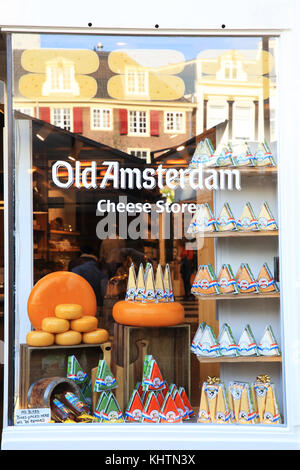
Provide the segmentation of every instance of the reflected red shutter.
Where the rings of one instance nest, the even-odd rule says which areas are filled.
[[[151,110],[150,113],[150,135],[153,136],[159,136],[159,111],[153,110]]]
[[[119,114],[120,130],[120,134],[122,135],[126,135],[128,132],[128,125],[127,110],[125,109],[119,109]]]
[[[74,107],[73,110],[73,132],[76,133],[82,133],[83,131],[82,111],[82,108],[80,107]]]
[[[44,121],[50,123],[50,107],[39,107],[39,119]]]

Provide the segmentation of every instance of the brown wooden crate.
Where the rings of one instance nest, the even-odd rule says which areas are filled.
[[[120,376],[120,379],[123,375],[122,383],[118,382],[119,397],[122,391],[123,401],[123,407],[126,407],[133,389],[138,381],[142,381],[144,355],[151,353],[157,362],[163,377],[168,384],[175,383],[178,387],[183,385],[189,397],[190,393],[190,325],[185,324],[167,327],[153,328],[134,327],[114,324],[113,358],[119,361],[113,365],[117,369],[123,368],[123,372]]]
[[[66,377],[67,371],[67,364],[68,356],[74,355],[90,379],[92,368],[97,367],[98,363],[100,359],[105,359],[110,368],[111,343],[102,343],[104,344],[93,345],[81,344],[74,346],[61,346],[39,347],[34,347],[23,344],[20,345],[20,408],[27,408],[27,395],[30,385],[34,382],[40,379],[50,377]]]

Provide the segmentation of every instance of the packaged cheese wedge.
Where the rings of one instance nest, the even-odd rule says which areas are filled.
[[[154,280],[154,276],[152,264],[148,264],[145,273],[145,289],[143,295],[142,302],[147,303],[152,303],[156,302],[156,293]]]
[[[86,383],[88,379],[87,374],[83,369],[74,355],[70,356],[68,356],[67,365],[67,378],[73,380],[79,384],[82,385]]]
[[[276,222],[269,206],[267,202],[265,201],[262,206],[259,213],[257,220],[259,230],[266,231],[278,230],[278,226]]]
[[[246,325],[242,333],[238,342],[238,353],[242,356],[251,356],[258,355],[257,344],[251,329],[250,324]]]
[[[162,405],[164,400],[164,396],[161,390],[160,391],[154,392],[158,403],[161,408]],[[152,393],[151,391],[150,393]]]
[[[280,355],[280,351],[278,343],[276,339],[271,325],[267,325],[265,329],[264,333],[261,339],[258,344],[258,352],[260,355],[267,356],[278,356]]]
[[[197,349],[199,342],[204,330],[206,324],[205,322],[201,322],[198,327],[192,341],[191,347],[191,351],[195,354],[197,354]]]
[[[280,291],[271,272],[267,264],[268,263],[264,263],[259,273],[257,278],[257,282],[260,292],[266,293],[271,292],[276,292]]]
[[[193,218],[186,232],[190,234],[195,234],[203,232],[213,232],[217,230],[216,220],[210,207],[209,203],[197,204],[197,209]]]
[[[212,377],[208,377],[207,381],[203,383],[203,387],[206,397],[208,409],[208,414],[209,418],[206,422],[211,422],[215,423],[216,421],[217,396],[221,385],[220,379],[215,377],[211,378]],[[204,409],[202,415],[204,416],[204,420],[206,415],[205,411]],[[202,407],[200,404],[201,409],[202,411]],[[200,422],[204,422],[206,421],[200,421]],[[198,416],[198,421],[199,421],[199,417]],[[204,404],[205,406],[205,402],[204,400]],[[199,413],[200,415],[200,411],[199,409]]]
[[[173,302],[174,300],[173,290],[172,283],[171,275],[170,271],[169,264],[166,264],[164,274],[163,280],[164,282],[164,286],[166,293],[166,298],[168,302]]]
[[[132,301],[135,299],[136,289],[136,276],[135,269],[133,264],[132,263],[129,269],[127,287],[125,299],[127,301]]]
[[[242,213],[239,220],[237,222],[237,226],[238,230],[243,231],[254,231],[258,230],[258,225],[257,220],[250,202],[247,202],[243,209]]]
[[[252,293],[254,294],[259,292],[257,281],[255,280],[250,268],[248,264],[242,263],[239,269],[236,277],[238,289],[241,294],[246,293]]]
[[[208,264],[209,265],[202,265],[198,271],[196,277],[198,277],[197,284],[193,290],[192,288],[192,293],[198,295],[209,295],[220,294],[220,290],[218,284],[212,265]],[[193,285],[194,287],[194,282]]]
[[[194,415],[194,411],[189,400],[186,392],[183,386],[179,388],[179,393],[185,407],[187,417],[186,419]]]
[[[128,422],[140,422],[142,418],[143,405],[141,399],[137,390],[133,390],[130,400],[127,407],[125,411],[125,421]]]
[[[149,363],[144,369],[143,377],[142,382],[144,391],[149,391],[147,390],[154,391],[161,390],[165,388],[165,383],[162,376],[157,363],[155,359],[151,359]]]
[[[159,264],[156,271],[155,283],[156,301],[159,302],[167,302],[167,296],[164,284],[163,278],[163,274],[162,269],[160,264]]]
[[[211,141],[209,138],[205,138],[205,139],[199,142],[196,147],[195,151],[191,160],[189,166],[190,169],[194,169],[199,168],[199,165],[202,165],[208,167],[212,166],[216,166],[216,157],[214,157],[214,149]]]
[[[218,357],[222,355],[221,353],[219,344],[212,327],[208,325],[205,325],[202,335],[197,345],[196,355],[200,356],[213,357]]]
[[[200,287],[200,283],[202,279],[202,271],[203,265],[200,265],[198,268],[197,272],[193,281],[193,283],[191,289],[191,293],[195,295],[199,295],[198,290],[199,285]]]
[[[228,387],[228,391],[230,406],[232,413],[232,420],[237,423],[252,424],[256,423],[256,413],[252,393],[251,388],[249,383],[241,382],[230,382]]]
[[[158,423],[160,420],[160,406],[154,392],[150,392],[146,400],[142,413],[142,422],[153,423]]]
[[[232,156],[232,150],[229,144],[225,145],[221,143],[217,148],[213,156],[216,160],[216,165],[220,167],[223,167],[234,166],[234,162]]]
[[[142,263],[141,263],[139,267],[137,279],[136,284],[136,290],[134,300],[137,301],[142,301],[145,291],[145,290],[144,269]]]
[[[260,167],[269,166],[276,166],[276,164],[270,148],[267,142],[265,141],[263,142],[259,142],[256,150],[254,154],[254,159],[255,165]]]
[[[217,398],[215,416],[215,422],[219,424],[228,424],[232,422],[231,417],[231,412],[228,403],[228,401],[225,387],[223,383],[220,383],[220,386],[218,391]]]
[[[232,158],[234,162],[235,166],[254,166],[254,157],[247,143],[245,142],[243,143],[239,143],[233,144],[231,145],[232,151]]]
[[[265,374],[257,377],[257,378],[253,385],[253,389],[255,397],[257,409],[257,419],[259,423],[270,424],[279,424],[281,420],[274,384],[270,383],[270,377],[266,374]]]
[[[231,267],[230,264],[223,264],[218,275],[218,276],[217,280],[221,295],[222,294],[235,294],[239,293],[239,289]]]
[[[117,388],[117,384],[116,380],[107,364],[105,360],[99,360],[93,392],[98,392],[110,390],[116,388]]]
[[[208,400],[206,392],[205,385],[206,382],[204,382],[202,387],[201,394],[200,404],[198,414],[198,422],[203,423],[211,423],[211,419],[210,412],[208,404]]]
[[[102,414],[102,422],[109,423],[119,423],[124,422],[123,416],[116,398],[112,392],[111,392],[108,399],[106,407]]]
[[[218,231],[233,231],[237,230],[237,227],[235,218],[231,210],[229,203],[226,202],[223,207],[218,218],[217,219],[216,224]]]
[[[102,419],[102,415],[107,406],[109,395],[110,397],[111,392],[107,392],[109,393],[103,391],[103,392],[100,393],[96,407],[93,414],[97,418],[101,421]]]
[[[180,423],[182,422],[182,418],[170,393],[168,392],[165,397],[163,405],[160,412],[160,422],[163,423]]]
[[[171,395],[174,401],[175,405],[182,420],[184,420],[188,419],[188,414],[182,399],[177,388],[175,389]]]
[[[224,356],[239,356],[238,347],[234,338],[230,327],[226,322],[222,326],[218,339],[219,346],[221,355]]]

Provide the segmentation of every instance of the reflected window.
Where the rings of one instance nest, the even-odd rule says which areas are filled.
[[[236,139],[247,140],[253,140],[254,123],[254,119],[253,108],[249,106],[235,106],[234,111],[233,121],[234,129],[234,136]]]
[[[148,75],[146,71],[127,70],[126,77],[126,89],[128,94],[148,94]]]
[[[112,130],[112,111],[111,109],[99,108],[92,108],[91,111],[92,116],[91,117],[91,125],[92,129],[97,130]]]
[[[69,131],[72,131],[72,112],[71,108],[54,108],[52,111],[52,124],[58,127],[60,127]]]
[[[146,160],[150,157],[150,151],[149,149],[135,148],[128,148],[128,153],[136,157]]]
[[[148,126],[147,112],[145,111],[130,111],[129,114],[129,132],[133,134],[147,134]]]
[[[165,115],[165,132],[176,132],[180,133],[181,132],[185,132],[185,113],[183,112],[166,112]]]
[[[62,58],[57,58],[52,61],[48,61],[46,67],[46,80],[43,86],[42,93],[45,96],[49,95],[53,93],[70,93],[74,95],[79,95],[79,87],[75,79],[75,69],[73,63]]]

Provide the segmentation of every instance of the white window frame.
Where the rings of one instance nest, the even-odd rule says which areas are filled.
[[[233,104],[232,131],[233,140],[242,141],[252,141],[254,140],[255,130],[255,110],[254,103],[252,102],[239,102],[237,101]],[[249,130],[249,135],[244,137],[242,136],[237,135],[237,129],[238,129],[236,116],[237,118],[237,108],[244,108],[249,110],[249,115],[250,119],[249,123],[247,127]]]
[[[168,133],[174,134],[174,133],[178,134],[182,134],[186,133],[186,111],[178,110],[166,110],[168,111],[164,111],[164,133],[170,134]],[[178,115],[181,114],[182,116],[182,125],[180,129],[177,128],[176,123],[176,115]],[[172,115],[173,121],[173,125],[172,129],[168,129],[168,115]]]
[[[13,109],[16,111],[18,111],[24,114],[26,114],[32,117],[35,117],[35,112],[34,107],[30,107],[31,106],[27,107],[17,107]]]
[[[149,112],[148,110],[134,109],[128,109],[128,135],[131,136],[138,136],[149,137],[150,120],[149,116]],[[136,117],[138,117],[140,121],[141,117],[141,113],[145,113],[145,132],[141,132],[142,127],[140,122],[138,126],[137,125],[137,130],[136,132],[132,130],[131,121],[131,113],[136,113]]]
[[[66,106],[58,106],[51,108],[50,114],[51,118],[51,124],[52,124],[63,129],[73,132],[73,108]],[[57,111],[58,110],[62,110],[60,111],[66,110],[70,111],[70,127],[69,129],[60,125],[59,123],[55,123],[55,111]]]
[[[108,131],[113,130],[113,109],[108,107],[97,107],[95,106],[90,109],[90,120],[91,124],[90,126],[92,130],[99,130]],[[109,121],[110,121],[109,126],[104,126],[103,123],[104,122],[103,115],[105,111],[108,111],[110,116]],[[99,126],[95,125],[94,117],[95,119],[94,112],[96,111],[100,113],[99,119],[100,123],[100,125]]]
[[[46,66],[46,80],[43,85],[42,90],[42,96],[48,96],[52,94],[69,94],[75,96],[79,96],[80,92],[80,89],[75,77],[75,68],[73,63],[62,58],[55,58],[57,59],[48,62]],[[69,86],[65,86],[66,84],[66,79],[65,74],[67,71],[69,75],[68,80],[69,82]],[[62,66],[59,66],[59,60],[62,64]]]

